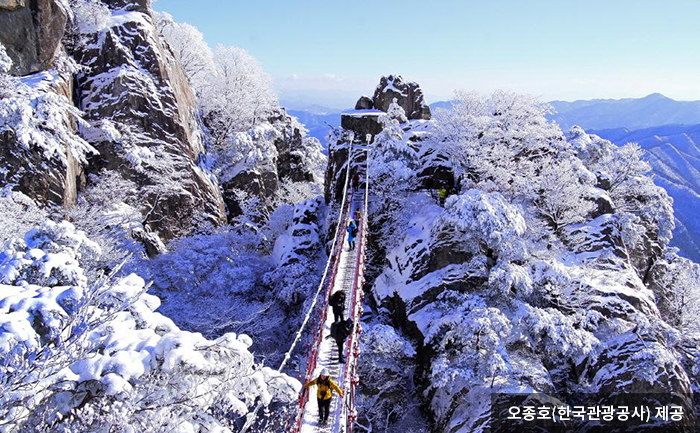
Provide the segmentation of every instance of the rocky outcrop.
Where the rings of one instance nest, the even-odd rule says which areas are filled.
[[[328,162],[325,175],[324,192],[326,203],[335,203],[341,200],[346,178],[346,172],[350,149],[350,145],[347,137],[338,140],[334,143],[329,143],[329,153]],[[354,151],[351,163],[350,180],[357,172],[365,172],[364,168],[367,163],[367,159],[366,152],[360,152]]]
[[[19,191],[41,204],[56,204],[67,208],[76,201],[78,191],[85,186],[86,179],[82,163],[73,154],[70,148],[65,149],[65,158],[57,155],[48,158],[42,153],[15,147],[16,138],[10,131],[0,132],[0,165],[8,171],[0,175],[0,185],[13,184],[15,190]]]
[[[120,12],[120,17],[92,36],[90,41],[75,48],[74,55],[80,64],[90,65],[90,69],[77,76],[77,100],[92,128],[86,131],[86,137],[101,153],[91,161],[91,170],[113,169],[142,186],[140,193],[144,201],[145,224],[165,241],[189,232],[194,225],[205,224],[220,225],[226,221],[223,200],[218,187],[199,165],[204,156],[204,148],[196,110],[196,101],[183,70],[170,51],[160,40],[152,22],[147,2],[108,1],[109,7],[124,8],[132,12]]]
[[[76,201],[78,191],[84,186],[86,179],[84,171],[87,156],[96,151],[77,135],[76,114],[70,100],[73,89],[72,75],[61,58],[56,69],[31,74],[21,79],[13,79],[10,84],[12,91],[2,102],[3,117],[0,122],[0,186],[9,185],[43,205],[56,204],[67,208]]]
[[[531,389],[541,393],[565,392],[649,392],[690,394],[690,382],[681,364],[675,358],[673,344],[668,341],[651,291],[644,286],[624,254],[621,236],[612,217],[604,216],[572,231],[577,254],[598,258],[589,263],[566,267],[524,256],[509,263],[505,258],[512,253],[495,243],[491,230],[497,227],[499,238],[509,244],[522,234],[503,230],[518,223],[509,210],[500,214],[498,196],[472,191],[441,208],[431,203],[415,203],[421,210],[406,224],[407,235],[401,244],[387,254],[383,272],[371,285],[380,311],[389,311],[395,326],[412,339],[417,351],[415,380],[418,394],[425,396],[424,407],[433,421],[432,431],[453,432],[482,431],[478,426],[488,420],[488,407],[479,409],[472,404],[483,392],[514,392],[518,389]],[[458,211],[458,221],[475,228],[482,224],[486,231],[461,229],[451,224],[448,215],[458,209],[458,202],[468,197],[476,205],[470,212]],[[447,387],[443,377],[456,377],[455,382]]]
[[[341,196],[345,178],[343,171],[346,166],[348,155],[350,136],[355,144],[370,144],[374,142],[374,138],[383,130],[381,116],[385,115],[394,99],[404,111],[408,120],[427,120],[431,118],[430,111],[419,85],[414,82],[406,83],[400,75],[389,75],[381,78],[372,98],[365,95],[361,96],[355,106],[355,110],[350,110],[341,114],[341,132],[335,142],[329,143],[329,161],[325,178],[325,197],[327,202]],[[435,164],[420,173],[426,177],[430,174],[452,180],[452,170],[448,168],[437,170]],[[354,163],[365,164],[365,153],[361,152]],[[405,131],[411,131],[419,122],[403,125]],[[426,159],[426,164],[433,162],[433,158],[429,155]],[[417,135],[410,140],[414,142],[420,141],[420,137]]]
[[[25,7],[27,5],[26,4],[25,0],[0,0],[0,9],[8,10],[11,11],[16,9]]]
[[[55,0],[2,0],[0,4],[0,41],[5,47],[9,56],[13,61],[13,66],[9,73],[13,75],[21,76],[48,69],[53,63],[60,49],[62,39],[66,28],[67,14],[63,7]]]
[[[234,143],[230,148],[225,148],[217,156],[219,167],[219,177],[228,213],[229,222],[233,223],[239,216],[245,214],[257,223],[264,222],[273,207],[273,197],[277,194],[281,184],[287,182],[318,182],[321,177],[319,166],[325,167],[325,157],[321,152],[321,146],[317,139],[308,137],[304,128],[295,118],[287,115],[285,109],[279,108],[270,118],[247,131],[236,133],[232,139]],[[255,204],[244,209],[249,203]]]
[[[355,110],[364,110],[373,109],[374,107],[374,101],[369,97],[365,95],[363,95],[358,100],[355,106]]]
[[[142,244],[149,258],[153,258],[168,251],[158,235],[153,233],[146,226],[146,229],[139,229],[132,230],[131,235],[137,241]]]
[[[377,110],[364,110],[356,112],[346,113],[341,115],[341,128],[354,133],[355,137],[358,142],[367,142],[367,136],[370,136],[369,142],[371,143],[376,135],[382,131],[382,125],[378,117],[385,113]]]
[[[277,125],[277,129],[281,132],[280,137],[275,140],[274,143],[278,153],[277,167],[278,180],[288,179],[295,182],[314,182],[314,175],[308,163],[305,159],[305,149],[304,134],[302,131],[303,126],[287,115],[285,109],[280,109],[278,114],[270,119],[270,122]]]
[[[256,206],[256,222],[262,222],[268,215],[271,210],[266,204],[267,200],[271,198],[277,190],[279,184],[277,171],[275,161],[267,161],[249,169],[243,170],[230,179],[223,182],[222,187],[224,200],[227,208],[229,221],[233,222],[235,218],[245,213],[245,205],[253,200],[257,199]]]
[[[42,70],[26,78],[32,97],[41,98],[48,92],[58,93],[76,104],[89,124],[82,124],[79,131],[73,119],[67,117],[58,134],[51,134],[59,144],[45,149],[29,144],[23,147],[3,146],[0,157],[13,178],[4,180],[41,202],[52,202],[67,206],[75,201],[79,189],[85,182],[85,171],[97,173],[103,169],[116,171],[139,186],[138,194],[143,206],[144,224],[154,245],[172,238],[190,233],[194,226],[220,225],[226,222],[223,199],[218,186],[201,166],[205,154],[195,97],[180,64],[159,37],[153,24],[148,0],[129,1],[111,0],[103,2],[118,12],[101,27],[88,35],[67,35],[69,54],[81,65],[87,65],[77,75],[58,61],[68,13],[59,1],[37,0],[29,2],[7,2],[0,7],[0,39],[14,62],[12,73],[19,74]],[[88,143],[76,137],[82,151],[77,154],[69,142],[76,130]],[[73,107],[62,108],[54,102],[45,108],[70,113]],[[3,133],[3,141],[13,141],[11,131]],[[150,248],[148,253],[157,252],[158,248]],[[46,126],[36,126],[45,133]]]
[[[425,188],[437,190],[444,187],[448,190],[452,190],[455,186],[455,179],[454,166],[448,156],[430,147],[424,146],[421,150],[419,157],[421,168],[418,173],[418,176]]]
[[[415,351],[408,340],[392,327],[385,324],[363,322],[362,327],[361,347],[362,359],[358,366],[358,375],[361,379],[358,385],[358,396],[356,402],[359,425],[366,426],[369,431],[379,431],[389,433],[425,433],[429,432],[427,424],[419,409],[420,405],[413,379],[416,366]]]
[[[322,200],[318,197],[296,205],[288,228],[275,242],[272,256],[275,262],[275,268],[266,274],[263,279],[264,283],[274,292],[276,297],[283,302],[286,309],[293,311],[308,299],[311,288],[317,286],[319,277],[318,270],[319,263],[317,259],[322,248],[320,232],[321,220]]]
[[[405,83],[401,75],[390,75],[381,78],[380,82],[375,91],[372,100],[375,108],[386,112],[395,98],[398,103],[403,109],[408,119],[422,119],[427,120],[431,118],[431,113],[428,104],[425,102],[422,90],[418,84],[414,82]]]
[[[354,133],[356,142],[372,142],[374,138],[383,128],[379,118],[383,114],[387,112],[394,99],[404,111],[408,120],[419,119],[428,121],[431,117],[430,108],[425,101],[420,87],[416,82],[405,83],[400,75],[389,75],[381,78],[372,98],[364,95],[359,98],[355,106],[355,111],[349,111],[341,114],[341,128]]]

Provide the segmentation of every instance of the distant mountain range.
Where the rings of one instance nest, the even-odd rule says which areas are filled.
[[[672,244],[681,250],[681,254],[700,263],[700,101],[677,101],[657,93],[642,98],[634,99],[576,101],[572,102],[554,101],[549,104],[557,111],[548,117],[558,123],[565,132],[573,125],[581,126],[586,130],[620,145],[630,142],[637,142],[646,152],[646,157],[652,167],[656,184],[664,187],[674,200],[676,227]]]
[[[324,148],[327,146],[326,137],[332,128],[333,127],[340,127],[340,112],[333,112],[329,113],[298,110],[293,110],[289,109],[287,113],[298,118],[299,121],[305,125],[308,130],[308,135],[314,137],[318,138],[321,142]]]
[[[588,131],[619,144],[637,142],[645,149],[647,158],[653,169],[655,183],[665,188],[674,200],[676,223],[672,245],[680,248],[681,254],[700,263],[700,125],[665,125],[661,126],[632,131],[626,128],[618,128],[598,131],[594,130]]]
[[[631,130],[674,124],[700,124],[700,101],[677,101],[657,93],[642,98],[632,99],[604,99],[584,100],[571,102],[557,101],[549,102],[557,112],[549,116],[558,123],[565,132],[573,125],[577,125],[587,130],[596,129],[627,128]]]

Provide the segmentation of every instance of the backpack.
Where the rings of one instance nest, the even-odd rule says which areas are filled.
[[[356,225],[352,225],[350,231],[350,233],[352,237],[356,237],[358,233],[358,229]]]
[[[348,319],[346,321],[340,322],[335,322],[331,324],[330,334],[332,338],[338,341],[342,341],[346,340],[349,335],[352,334],[352,330],[353,324],[352,320]]]
[[[317,382],[318,389],[318,393],[320,396],[322,400],[327,400],[331,397],[330,378],[330,377],[325,380],[319,379]]]
[[[330,305],[338,307],[344,306],[345,298],[345,296],[344,292],[339,291],[335,293],[331,297],[330,301]]]
[[[352,335],[353,325],[353,321],[349,319],[343,323],[341,332],[342,332],[341,336],[344,341],[348,336]]]

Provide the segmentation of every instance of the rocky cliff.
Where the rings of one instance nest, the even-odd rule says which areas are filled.
[[[31,97],[56,103],[42,106],[45,116],[64,116],[61,110],[74,114],[54,131],[44,131],[55,138],[55,146],[47,153],[45,141],[37,137],[30,138],[21,146],[16,146],[17,125],[8,125],[3,130],[3,164],[12,175],[5,175],[3,183],[12,185],[41,202],[70,206],[75,202],[78,190],[86,183],[84,173],[98,173],[103,169],[114,171],[138,185],[144,227],[166,241],[190,232],[194,227],[206,224],[217,226],[226,221],[223,199],[218,186],[201,166],[205,152],[195,99],[180,65],[155,31],[148,2],[106,2],[105,16],[87,32],[78,30],[72,20],[77,20],[66,3],[52,1],[16,2],[13,7],[0,7],[0,20],[8,24],[0,34],[0,38],[14,64],[11,73],[24,76],[21,80]],[[77,110],[66,110],[74,103]],[[26,39],[17,39],[17,35],[25,35]]]
[[[0,176],[3,185],[10,185],[45,205],[58,204],[68,208],[74,203],[89,174],[116,173],[137,186],[142,230],[134,233],[145,244],[150,256],[163,251],[163,244],[197,230],[239,222],[246,208],[255,207],[253,220],[262,224],[277,204],[276,196],[285,183],[320,182],[319,167],[325,165],[319,141],[305,136],[305,128],[280,108],[249,131],[238,131],[223,152],[211,152],[204,143],[210,130],[200,119],[198,102],[180,63],[156,29],[149,2],[111,1],[88,2],[72,8],[62,2],[14,2],[0,8],[0,20],[7,24],[0,33],[0,40],[12,61],[11,74],[25,76],[17,79],[26,89],[22,107],[8,105],[7,125],[2,130],[2,165],[7,168]],[[64,116],[64,120],[35,126],[51,139],[29,136],[18,146],[18,122],[30,123],[38,110],[49,116]],[[18,34],[27,36],[32,45],[16,38]]]
[[[69,11],[64,3],[52,0],[31,1],[27,0],[2,0],[0,4],[0,39],[13,61],[13,66],[9,73],[16,75],[26,75],[48,69],[53,66],[61,48],[61,41],[64,35]]]
[[[157,233],[165,240],[188,233],[195,225],[208,223],[217,226],[226,222],[222,196],[217,185],[200,165],[205,153],[195,98],[181,67],[167,47],[159,38],[154,26],[149,7],[141,3],[107,2],[113,13],[103,28],[90,35],[86,41],[75,46],[72,53],[78,63],[90,67],[76,76],[76,100],[90,126],[84,131],[87,137],[99,152],[99,156],[92,159],[90,169],[96,171],[102,168],[119,171],[124,177],[135,180],[142,188],[141,192],[144,202],[145,225]]]

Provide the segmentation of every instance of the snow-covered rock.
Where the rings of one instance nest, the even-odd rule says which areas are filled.
[[[276,239],[272,257],[275,263],[275,269],[264,276],[264,281],[273,288],[276,295],[287,307],[293,307],[308,301],[308,296],[311,290],[318,284],[320,268],[319,253],[322,249],[320,216],[323,208],[321,198],[317,197],[306,201],[295,206],[292,220],[287,230]]]
[[[430,109],[424,98],[422,90],[418,84],[414,82],[405,82],[401,75],[390,75],[381,77],[379,85],[376,88],[372,100],[375,108],[386,112],[395,98],[404,110],[408,119],[420,119],[427,120],[431,118],[431,114]]]
[[[506,126],[502,143],[517,148],[522,144],[520,126],[538,129],[527,134],[542,152],[522,151],[520,163],[537,163],[537,159],[549,153],[549,170],[573,168],[572,194],[598,195],[611,203],[578,216],[579,223],[570,223],[553,232],[537,209],[540,191],[530,196],[519,171],[509,172],[512,180],[497,186],[498,170],[484,175],[479,145],[502,133],[488,130],[490,119],[467,118],[470,141],[436,143],[429,134],[413,143],[415,154],[405,148],[406,137],[387,128],[378,139],[369,164],[373,182],[369,189],[379,198],[370,209],[370,245],[368,270],[375,321],[391,324],[401,340],[410,341],[415,354],[410,360],[396,360],[396,367],[413,368],[413,378],[399,380],[403,388],[414,384],[433,432],[485,432],[491,422],[490,399],[491,392],[556,394],[625,392],[690,393],[697,383],[691,346],[697,338],[668,325],[669,310],[682,311],[662,285],[673,285],[692,301],[693,268],[662,257],[668,245],[673,218],[668,196],[653,185],[634,147],[617,150],[580,136],[570,144],[550,125],[543,124],[542,111],[511,95],[499,94],[495,97],[524,105],[510,113],[496,110],[495,123]],[[433,178],[433,185],[409,185],[419,171],[429,173],[445,164],[441,155],[454,157],[463,147],[474,146],[475,153],[462,160],[452,159],[448,182],[456,187],[441,207],[430,194],[443,180]],[[390,368],[382,374],[366,372],[376,382],[398,380]],[[529,183],[550,175],[540,170],[527,178]],[[371,399],[376,390],[365,386],[363,399]],[[455,177],[459,169],[468,173],[459,183]],[[693,326],[686,316],[683,327]]]
[[[45,205],[53,203],[68,207],[75,202],[78,191],[85,183],[84,168],[87,164],[87,159],[98,152],[78,134],[77,123],[82,122],[81,114],[72,104],[73,81],[72,76],[76,65],[62,55],[55,68],[18,78],[9,78],[5,84],[9,87],[3,91],[8,95],[0,100],[0,186],[8,185]]]
[[[323,169],[326,165],[326,158],[321,151],[321,146],[317,139],[306,136],[306,130],[294,117],[287,115],[284,109],[279,109],[274,116],[247,131],[235,133],[231,145],[219,151],[216,156],[215,169],[221,183],[230,221],[232,222],[245,213],[244,208],[252,201],[256,201],[258,217],[255,222],[263,223],[274,207],[273,201],[283,182],[301,182],[320,183]]]
[[[91,166],[94,171],[104,167],[118,172],[144,186],[140,192],[145,204],[143,213],[149,215],[144,223],[165,240],[189,233],[193,226],[204,223],[219,225],[225,222],[223,200],[218,187],[200,164],[205,152],[195,98],[182,68],[168,47],[161,41],[153,23],[149,6],[120,2],[107,2],[112,10],[103,27],[86,36],[85,40],[74,47],[73,55],[81,65],[88,66],[77,77],[78,106],[91,126],[84,130],[100,153]]]

